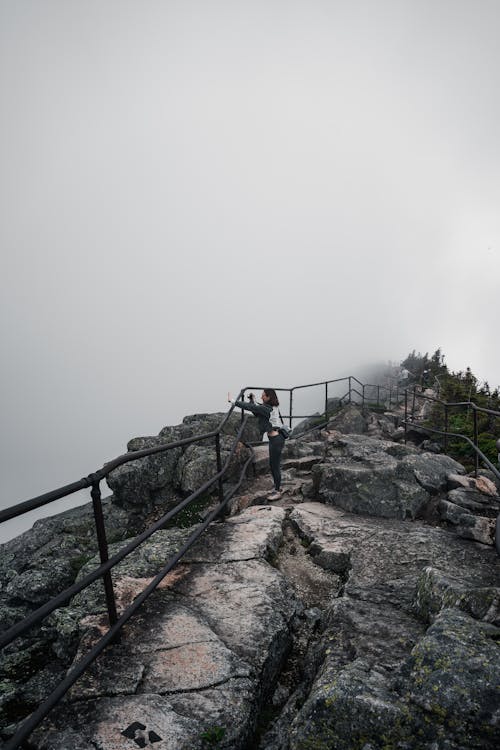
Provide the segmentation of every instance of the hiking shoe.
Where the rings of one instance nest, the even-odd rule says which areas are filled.
[[[281,496],[282,492],[279,490],[277,490],[268,495],[267,499],[270,501],[278,500]]]

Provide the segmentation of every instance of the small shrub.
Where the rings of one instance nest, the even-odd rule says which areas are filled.
[[[224,736],[226,731],[225,727],[218,726],[210,727],[201,734],[201,738],[205,744],[211,747],[216,747],[222,740]]]

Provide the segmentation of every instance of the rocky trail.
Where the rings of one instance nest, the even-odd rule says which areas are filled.
[[[500,564],[491,539],[499,501],[497,489],[487,474],[478,482],[452,459],[400,443],[389,418],[376,417],[348,407],[325,430],[287,443],[283,463],[285,491],[279,501],[268,503],[267,445],[256,449],[255,475],[231,502],[230,516],[213,524],[125,628],[121,641],[107,650],[30,739],[35,750],[126,750],[143,747],[159,750],[321,750],[331,748],[354,750],[497,748],[500,744]],[[190,529],[161,530],[123,562],[114,575],[121,610],[131,602],[188,534]],[[75,597],[57,624],[61,644],[65,629],[78,632],[77,660],[106,628],[105,604],[100,582]],[[82,576],[98,562],[93,558],[79,571]],[[110,554],[124,544],[117,540]]]

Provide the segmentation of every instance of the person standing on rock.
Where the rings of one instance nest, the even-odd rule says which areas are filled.
[[[269,463],[274,483],[274,492],[268,496],[268,500],[278,500],[281,496],[281,458],[285,440],[279,430],[280,418],[278,409],[279,401],[275,389],[265,388],[261,395],[262,404],[255,402],[254,394],[249,394],[249,402],[233,400],[228,392],[228,402],[238,407],[253,413],[258,419],[261,438],[266,432],[269,440]]]

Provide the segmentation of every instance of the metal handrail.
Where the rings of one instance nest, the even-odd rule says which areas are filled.
[[[110,616],[110,627],[108,631],[77,665],[72,668],[65,678],[48,697],[22,724],[11,739],[3,745],[4,750],[14,750],[21,745],[61,699],[74,683],[87,669],[99,655],[118,635],[121,629],[159,584],[197,540],[209,525],[223,509],[241,485],[249,463],[256,459],[252,448],[251,455],[243,466],[238,482],[186,541],[183,547],[179,550],[126,610],[112,622]],[[76,594],[107,573],[114,566],[154,533],[161,528],[174,516],[197,497],[216,483],[226,472],[248,421],[248,417],[242,421],[231,450],[221,470],[183,501],[113,557],[105,562],[81,581],[66,590],[4,633],[1,642],[2,647],[11,642]],[[161,447],[165,449],[176,447],[176,443]],[[221,424],[223,425],[232,411],[232,407]],[[206,439],[206,435],[196,437],[198,441]],[[136,451],[133,458],[137,458]]]
[[[247,467],[253,459],[252,455],[245,464],[238,483],[227,496],[209,515],[188,539],[182,548],[175,554],[141,593],[134,600],[117,621],[97,643],[67,674],[47,699],[30,716],[23,724],[14,737],[3,746],[3,750],[16,750],[59,702],[66,693],[103,651],[109,645],[115,640],[123,627],[137,611],[184,555],[194,544],[210,524],[223,509],[241,484]]]
[[[412,421],[402,423],[424,432],[429,432],[439,434],[444,436],[453,437],[465,440],[473,449],[481,459],[500,481],[500,472],[481,450],[474,443],[469,437],[460,433],[447,432],[424,426]]]
[[[448,402],[441,399],[429,396],[422,392],[418,393],[416,391],[416,387],[415,385],[405,390],[411,390],[415,394],[416,398],[432,401],[448,407],[469,407],[476,411],[500,417],[500,412],[498,411],[479,406],[472,401],[454,402]]]
[[[27,631],[35,624],[68,601],[75,595],[87,587],[122,560],[156,532],[165,526],[175,516],[212,486],[225,474],[231,458],[236,450],[238,439],[242,432],[248,418],[248,416],[239,431],[233,447],[228,458],[225,463],[223,469],[206,482],[152,525],[114,556],[85,577],[30,614],[22,621],[0,635],[0,649]],[[177,447],[176,443],[169,447]]]
[[[41,507],[49,503],[70,495],[77,491],[90,487],[96,482],[106,478],[113,470],[126,463],[164,451],[198,442],[215,437],[220,434],[234,409],[232,405],[216,430],[199,435],[189,437],[175,442],[136,451],[130,451],[106,463],[102,468],[75,482],[10,507],[0,511],[0,523]]]
[[[14,750],[23,743],[75,682],[106,647],[117,638],[120,630],[224,508],[243,482],[248,466],[255,458],[252,447],[250,457],[243,466],[238,482],[225,497],[222,482],[249,418],[242,415],[242,422],[223,467],[221,463],[220,435],[234,409],[232,405],[218,427],[210,432],[138,451],[131,451],[112,460],[97,471],[78,481],[23,502],[0,512],[0,523],[13,518],[89,487],[91,491],[101,563],[95,570],[40,607],[0,636],[0,648],[6,646],[98,579],[103,578],[110,626],[106,634],[67,675],[54,691],[18,729],[16,733],[4,746],[5,750]],[[132,461],[162,452],[213,439],[216,443],[217,473],[117,553],[109,560],[99,483],[118,467]],[[177,514],[217,482],[219,486],[219,504],[197,528],[180,549],[126,610],[118,618],[110,570],[157,531],[161,529]],[[328,385],[348,381],[348,391],[339,400],[351,402],[354,394],[365,404],[367,388],[377,388],[377,401],[379,405],[381,391],[389,393],[389,403],[392,403],[393,389],[382,385],[365,384],[352,376],[287,388],[275,388],[279,392],[289,392],[290,412],[287,416],[291,428],[293,419],[306,419],[316,415],[293,415],[293,392],[305,388],[325,386],[325,422],[314,426],[311,430],[323,428],[328,422]],[[407,426],[465,439],[500,480],[500,474],[489,460],[467,436],[425,428],[407,420],[409,386],[402,391],[405,395],[405,439]],[[419,398],[426,398],[449,406],[468,406],[478,411],[500,416],[499,412],[480,407],[472,402],[448,403],[419,393]],[[244,400],[245,392],[257,387],[246,386],[240,390],[238,398]],[[396,403],[400,403],[400,390],[396,388]]]
[[[223,493],[222,481],[247,422],[242,416],[242,423],[225,464],[221,466],[220,445],[220,435],[234,408],[232,404],[216,430],[166,444],[124,454],[107,463],[100,469],[77,481],[17,504],[0,512],[0,523],[18,517],[90,486],[101,565],[89,574],[31,613],[0,636],[0,648],[4,648],[77,594],[99,579],[103,579],[110,629],[82,660],[70,672],[47,699],[18,728],[15,734],[4,746],[5,750],[13,750],[26,740],[34,729],[60,700],[67,691],[109,643],[116,639],[122,627],[227,504],[241,484],[250,461],[254,460],[254,453],[251,447],[251,457],[245,462],[237,484],[225,498]],[[121,465],[162,452],[209,440],[215,437],[218,472],[210,479],[112,557],[108,559],[108,547],[101,501],[100,482]],[[118,617],[111,573],[111,569],[160,529],[189,504],[217,482],[219,483],[219,504],[190,537],[184,546],[167,564],[146,589],[135,599],[133,604]],[[241,389],[238,398],[244,398],[245,389]],[[329,383],[324,383],[327,391]]]
[[[444,407],[444,425],[445,429],[442,431],[432,430],[426,427],[428,431],[444,435],[444,450],[446,454],[448,450],[448,438],[455,436],[466,439],[471,444],[474,449],[474,464],[475,476],[478,476],[480,452],[478,443],[479,439],[478,428],[478,413],[482,413],[499,418],[500,418],[500,412],[498,411],[479,406],[472,401],[454,402],[447,402],[441,399],[432,397],[422,393],[417,393],[415,384],[412,389],[412,394],[413,398],[411,410],[411,421],[408,420],[408,388],[405,393],[405,440],[408,425],[415,425],[419,424],[415,420],[415,403],[418,398],[440,404]],[[473,433],[474,439],[472,443],[467,436],[461,434],[451,433],[448,430],[449,414],[449,408],[464,407],[471,408],[473,413]]]

